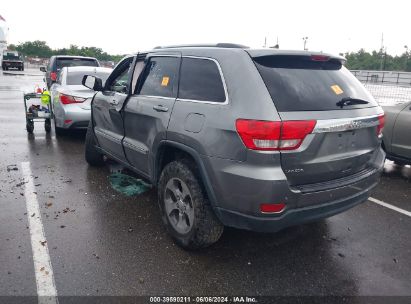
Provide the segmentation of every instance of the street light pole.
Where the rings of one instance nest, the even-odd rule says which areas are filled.
[[[405,64],[404,71],[407,71],[408,63],[408,58],[409,54],[408,51],[408,46],[406,45],[404,46],[405,50]]]
[[[303,48],[304,50],[308,50],[306,47],[307,42],[308,38],[309,37],[304,37],[302,38],[303,42]]]

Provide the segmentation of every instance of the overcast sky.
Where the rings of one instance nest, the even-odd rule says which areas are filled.
[[[71,44],[99,47],[111,54],[123,54],[149,49],[158,45],[197,43],[232,42],[244,44],[253,47],[262,47],[266,36],[268,45],[274,45],[278,36],[280,49],[303,49],[303,37],[308,37],[307,46],[310,50],[338,53],[357,50],[363,48],[369,51],[379,49],[381,45],[381,34],[384,33],[384,43],[389,54],[400,54],[404,52],[404,45],[411,46],[410,27],[411,1],[405,0],[376,1],[362,0],[337,1],[333,0],[306,0],[236,1],[210,0],[206,1],[186,0],[129,1],[125,0],[100,1],[82,0],[60,1],[56,0],[1,0],[0,13],[6,20],[9,26],[9,43],[17,43],[29,40],[44,40],[53,48],[67,47]]]

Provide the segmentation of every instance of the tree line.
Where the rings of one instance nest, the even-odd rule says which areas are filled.
[[[405,49],[407,50],[399,56],[393,56],[388,54],[384,51],[373,51],[370,53],[366,52],[363,48],[356,52],[351,52],[344,55],[347,60],[346,65],[348,69],[353,70],[375,70],[398,71],[404,71],[411,72],[411,53],[406,46]]]
[[[382,50],[378,51],[366,52],[363,48],[356,52],[351,52],[343,54],[346,57],[347,61],[346,65],[348,69],[355,70],[381,70],[404,71],[411,72],[411,53],[406,46],[406,51],[399,56],[393,56],[388,54]],[[35,40],[37,41],[28,41],[15,45],[11,44],[8,48],[11,50],[17,50],[23,55],[31,57],[48,58],[54,55],[73,55],[94,57],[102,61],[112,61],[117,62],[125,55],[111,55],[99,48],[95,47],[81,47],[71,44],[69,48],[53,49],[50,48],[45,41]]]
[[[70,48],[51,49],[45,41],[35,40],[37,41],[29,41],[18,44],[17,45],[11,44],[8,47],[9,50],[13,50],[17,51],[25,56],[32,57],[44,58],[48,58],[54,55],[67,55],[84,56],[97,58],[98,60],[105,61],[111,61],[118,62],[125,55],[111,55],[104,51],[100,48],[94,47],[81,47],[74,45],[70,45]]]

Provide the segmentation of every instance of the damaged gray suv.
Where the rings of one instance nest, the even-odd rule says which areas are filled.
[[[84,76],[83,84],[97,91],[92,102],[92,118],[87,132],[85,158],[91,166],[104,165],[104,156],[119,162],[157,186],[159,204],[163,221],[169,233],[179,245],[190,249],[208,246],[219,239],[225,226],[263,232],[274,232],[289,226],[317,220],[342,212],[367,200],[371,191],[378,183],[385,156],[380,144],[385,120],[383,111],[368,92],[344,66],[344,58],[320,53],[267,49],[259,50],[231,44],[160,47],[148,52],[126,57],[119,63],[103,86],[100,79],[90,76]]]

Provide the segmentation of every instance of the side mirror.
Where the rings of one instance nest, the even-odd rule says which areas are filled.
[[[84,85],[86,87],[95,91],[103,91],[103,89],[102,80],[99,78],[94,76],[88,75],[84,75],[82,81],[82,85]]]
[[[42,66],[40,68],[41,73],[42,72],[46,72],[46,67]]]

